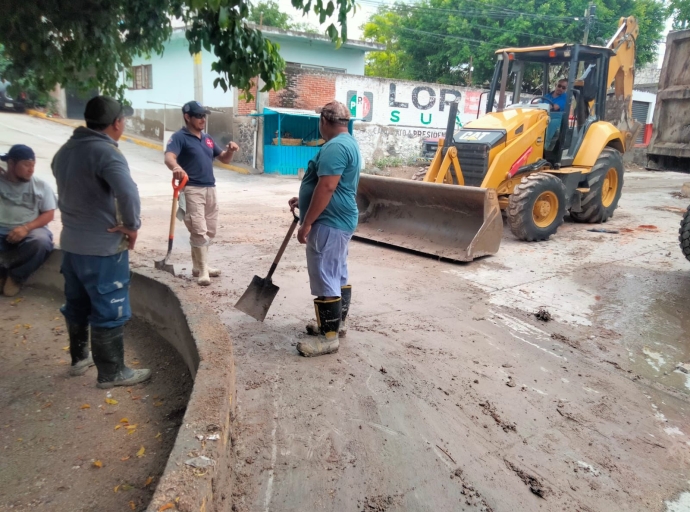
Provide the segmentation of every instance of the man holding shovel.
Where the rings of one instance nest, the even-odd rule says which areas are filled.
[[[188,183],[180,197],[180,206],[184,211],[184,222],[189,231],[193,265],[192,270],[193,276],[198,277],[197,284],[204,286],[210,285],[210,277],[220,276],[220,270],[208,267],[208,247],[216,233],[218,213],[213,162],[215,158],[225,164],[229,163],[239,148],[236,143],[230,142],[223,151],[204,130],[206,126],[206,116],[211,112],[195,100],[185,104],[182,108],[185,125],[182,129],[174,133],[168,142],[165,154],[165,164],[173,173],[173,178],[181,182],[186,175],[189,179]]]
[[[307,325],[307,331],[312,337],[298,344],[297,349],[302,356],[310,357],[336,352],[339,347],[339,337],[344,337],[347,330],[345,324],[351,302],[351,287],[348,283],[347,259],[349,242],[357,226],[358,216],[356,197],[361,165],[361,156],[357,142],[349,133],[350,110],[343,104],[334,100],[316,111],[321,113],[319,124],[320,133],[326,142],[316,156],[310,162],[300,187],[299,197],[290,198],[289,205],[292,211],[296,208],[300,210],[301,224],[297,235],[299,243],[306,244],[307,264],[316,315],[316,324]]]
[[[65,303],[61,309],[67,323],[72,361],[70,375],[82,375],[95,363],[98,371],[97,388],[134,385],[151,378],[149,369],[134,370],[127,367],[124,361],[124,324],[131,318],[129,291],[130,274],[128,252],[134,248],[140,226],[140,199],[137,187],[130,174],[128,163],[116,144],[124,132],[126,115],[131,115],[132,109],[107,96],[97,96],[87,103],[84,114],[86,126],[77,128],[70,139],[57,151],[51,166],[58,186],[58,202],[63,226],[60,242],[63,253],[61,271],[65,280]],[[91,333],[91,346],[93,357],[89,354],[89,326]]]

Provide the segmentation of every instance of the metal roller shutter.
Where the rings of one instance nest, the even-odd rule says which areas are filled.
[[[636,140],[636,144],[641,144],[644,140],[644,127],[647,123],[648,115],[650,104],[649,102],[633,101],[632,105],[632,109],[633,119],[641,123],[643,127],[640,131]]]

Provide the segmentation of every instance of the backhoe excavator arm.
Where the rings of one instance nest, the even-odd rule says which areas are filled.
[[[607,84],[607,90],[614,84],[614,96],[606,99],[606,119],[616,126],[620,130],[623,137],[626,152],[632,147],[641,125],[632,118],[632,98],[634,78],[636,39],[639,33],[638,21],[633,17],[629,17],[620,19],[618,29],[606,46],[614,51],[614,55],[610,57]]]

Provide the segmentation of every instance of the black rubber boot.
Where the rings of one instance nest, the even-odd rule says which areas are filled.
[[[350,305],[352,293],[352,285],[347,285],[341,288],[341,301],[342,319],[339,332],[339,337],[344,338],[347,334],[347,330],[348,326],[346,321]],[[314,336],[319,335],[319,330],[318,323],[314,321],[307,323],[306,330],[307,334]]]
[[[318,334],[309,338],[305,341],[298,343],[297,349],[300,354],[306,357],[310,357],[332,353],[337,351],[339,347],[339,331],[342,314],[342,303],[340,298],[325,300],[314,299],[314,303],[316,316],[318,327]]]
[[[72,324],[68,322],[67,326],[70,344],[71,366],[69,373],[72,376],[79,376],[84,374],[94,363],[88,347],[89,343],[89,329],[88,325],[84,325]]]
[[[352,293],[352,285],[348,285],[341,287],[342,315],[342,319],[339,332],[339,336],[342,338],[346,337],[348,328],[347,318],[349,311],[351,301]]]
[[[91,327],[91,337],[93,358],[98,370],[98,378],[97,387],[104,389],[111,388],[115,386],[124,386],[133,385],[148,380],[152,374],[149,369],[133,370],[127,367],[124,362],[124,325],[111,329],[97,328]]]

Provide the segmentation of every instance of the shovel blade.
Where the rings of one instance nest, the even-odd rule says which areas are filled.
[[[170,264],[167,263],[167,257],[163,260],[154,262],[154,265],[156,269],[168,272],[174,276],[175,276],[174,265]]]
[[[261,278],[255,275],[251,283],[245,292],[234,307],[259,321],[263,322],[272,303],[280,288],[273,284],[270,278]]]

